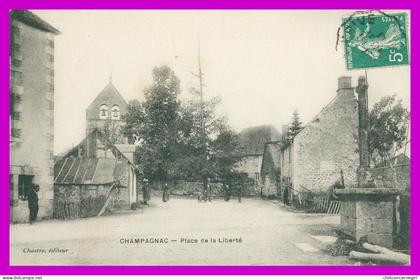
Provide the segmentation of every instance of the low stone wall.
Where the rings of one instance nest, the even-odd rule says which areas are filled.
[[[191,181],[178,180],[168,184],[170,189],[170,193],[174,195],[192,196],[196,196],[203,191],[203,186],[201,182]],[[224,195],[223,187],[221,183],[208,183],[211,187],[213,197],[223,197]],[[253,183],[248,185],[244,185],[242,191],[242,196],[248,197],[256,194]],[[159,183],[153,182],[149,184],[153,190],[157,190],[161,191],[161,187]],[[233,192],[232,195],[236,195]]]
[[[381,167],[369,169],[375,182],[375,186],[381,188],[397,188],[403,192],[410,192],[410,169],[409,165],[395,165],[396,179],[396,186],[394,186],[394,170],[389,167]]]
[[[53,217],[57,219],[69,219],[89,217],[97,215],[105,203],[107,197],[111,189],[112,185],[54,185],[54,210]],[[129,207],[127,188],[119,187],[113,191],[111,200],[107,208],[106,212],[112,212],[124,208],[128,209]]]

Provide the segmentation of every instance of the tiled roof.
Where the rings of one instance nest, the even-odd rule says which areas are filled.
[[[264,146],[266,142],[275,141],[280,140],[281,136],[279,132],[271,125],[262,125],[264,126],[259,126],[247,128],[243,129],[239,134],[239,142],[243,149],[243,154],[248,155],[253,155],[258,154],[262,155],[264,151]]]
[[[117,148],[104,137],[100,131],[94,130],[80,143],[64,154],[55,162],[54,169],[54,184],[96,184],[100,185],[112,183],[120,179],[127,171],[129,166],[136,168],[134,164]],[[86,154],[79,156],[79,149],[88,144],[87,143],[88,137],[93,137],[96,135],[96,141],[98,140],[103,143],[106,143],[115,149],[112,150],[114,154],[112,158],[102,157],[90,157]]]
[[[13,18],[22,22],[26,24],[41,30],[55,34],[60,34],[60,31],[55,28],[47,22],[42,19],[31,12],[27,10],[12,10],[11,13],[11,18]]]
[[[127,170],[128,162],[118,160],[114,158],[90,158],[68,157],[56,163],[54,167],[54,184],[93,184],[98,185],[109,184],[119,179]]]
[[[119,150],[123,153],[134,153],[136,149],[136,146],[133,144],[114,144],[118,149]]]

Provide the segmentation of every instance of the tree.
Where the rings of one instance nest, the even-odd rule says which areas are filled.
[[[221,132],[211,144],[210,163],[214,167],[213,180],[222,183],[224,191],[225,189],[226,200],[228,200],[231,193],[236,193],[240,197],[242,192],[243,186],[251,182],[253,180],[248,177],[246,173],[239,172],[236,168],[241,159],[241,154],[238,135],[231,130],[227,129]]]
[[[303,129],[302,124],[300,120],[299,114],[297,110],[295,110],[292,115],[292,120],[287,131],[286,135],[282,135],[282,139],[281,140],[282,146],[284,146],[288,145],[299,132]]]
[[[368,148],[372,160],[376,163],[388,161],[395,156],[395,153],[403,147],[406,141],[407,135],[407,127],[410,116],[408,110],[402,106],[402,100],[396,98],[395,94],[391,96],[385,96],[374,105],[370,113],[370,127],[368,135]]]
[[[130,124],[139,125],[139,133],[143,143],[139,148],[136,153],[137,162],[139,162],[146,178],[165,184],[176,177],[175,174],[174,162],[176,162],[176,156],[174,152],[174,147],[179,143],[178,126],[178,121],[180,113],[180,104],[178,97],[180,90],[180,82],[171,69],[167,66],[153,68],[153,84],[149,87],[145,89],[144,116],[142,124],[139,118]],[[142,115],[138,112],[139,116]]]
[[[289,140],[291,140],[303,129],[302,124],[300,121],[299,113],[296,109],[293,113],[292,120],[288,132],[288,136]]]
[[[179,134],[183,142],[178,145],[180,153],[179,162],[179,174],[181,174],[186,178],[196,180],[202,182],[203,186],[203,190],[206,194],[208,190],[208,179],[214,179],[216,175],[215,167],[210,159],[211,155],[211,148],[212,142],[226,127],[226,122],[224,118],[217,115],[216,108],[220,102],[220,98],[212,98],[209,100],[203,101],[197,99],[197,91],[193,88],[191,91],[193,95],[191,99],[185,102],[182,107],[182,111],[179,126]]]
[[[128,102],[128,112],[122,116],[122,120],[124,121],[125,125],[121,129],[122,134],[127,137],[130,144],[134,144],[139,138],[142,130],[145,119],[145,114],[140,102],[135,99]]]

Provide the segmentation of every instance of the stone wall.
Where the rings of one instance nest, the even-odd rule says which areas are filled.
[[[11,84],[10,88],[12,111],[10,115],[11,130],[10,147],[11,156],[10,161],[10,186],[11,196],[10,200],[11,212],[11,222],[23,222],[28,221],[28,210],[27,201],[20,199],[18,190],[19,176],[33,176],[32,182],[40,185],[38,218],[47,218],[52,216],[53,204],[53,149],[54,133],[53,129],[54,123],[54,34],[39,30],[14,19],[11,22]]]
[[[291,155],[292,160],[291,175],[293,188],[297,191],[302,192],[306,191],[319,192],[324,192],[336,182],[341,180],[340,170],[343,170],[345,185],[347,187],[353,187],[357,184],[356,172],[358,164],[357,142],[358,124],[357,102],[352,88],[340,88],[337,92],[337,96],[308,124],[304,128],[293,140],[293,149],[288,151]],[[284,176],[288,176],[286,172]]]
[[[370,172],[374,180],[376,187],[383,188],[398,188],[402,192],[410,192],[410,165],[395,165],[396,179],[396,187],[394,184],[394,170],[387,166],[385,167],[379,167],[370,169]]]
[[[341,204],[341,227],[344,232],[358,240],[362,237],[367,237],[368,242],[374,244],[386,247],[391,248],[393,244],[393,201],[383,201],[379,202],[371,201],[343,201]]]
[[[263,154],[257,154],[255,155],[250,155],[244,156],[241,160],[238,165],[237,170],[241,172],[247,173],[250,178],[255,180],[259,180],[260,178],[261,167],[263,158]]]
[[[176,195],[189,196],[196,197],[203,191],[203,187],[201,182],[191,181],[178,180],[169,184],[171,194]],[[220,197],[224,196],[223,184],[219,183],[208,183],[211,187],[213,197]],[[254,196],[255,192],[254,185],[250,184],[248,185],[244,185],[242,191],[242,196]],[[161,192],[161,186],[156,182],[152,182],[148,184],[153,190]],[[236,194],[231,194],[234,195]]]

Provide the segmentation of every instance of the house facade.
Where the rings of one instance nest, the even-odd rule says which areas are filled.
[[[281,179],[281,141],[274,141],[272,142],[266,142],[264,146],[263,161],[262,159],[261,172],[262,196],[267,198],[276,197],[279,195],[279,190]]]
[[[138,173],[136,168],[132,161],[126,157],[123,153],[98,130],[93,130],[81,143],[72,149],[55,163],[54,170],[54,217],[61,219],[86,217],[97,215],[103,208],[110,212],[122,209],[127,209],[138,203]]]
[[[357,185],[357,168],[359,163],[357,135],[358,135],[358,108],[357,101],[354,94],[354,89],[351,85],[351,77],[340,77],[338,80],[338,88],[337,93],[333,100],[322,109],[294,138],[291,143],[282,147],[281,156],[281,185],[282,193],[286,188],[290,198],[297,197],[306,192],[321,193],[326,192],[335,183],[341,181],[341,173],[342,171],[345,187],[352,187]]]
[[[10,215],[11,222],[23,222],[28,221],[29,212],[27,198],[28,187],[32,184],[37,184],[41,187],[38,193],[39,201],[39,219],[52,217],[53,207],[53,171],[54,161],[53,154],[54,132],[54,39],[60,32],[41,18],[26,10],[13,10],[10,15],[11,19],[10,25],[10,112],[9,116],[10,126]]]
[[[254,188],[256,193],[261,194],[261,168],[263,160],[264,150],[264,146],[266,142],[275,141],[280,140],[281,136],[279,132],[271,125],[265,125],[259,126],[246,128],[242,130],[239,134],[239,140],[242,152],[241,153],[241,160],[238,165],[237,169],[241,172],[247,173],[248,177],[254,180]]]

